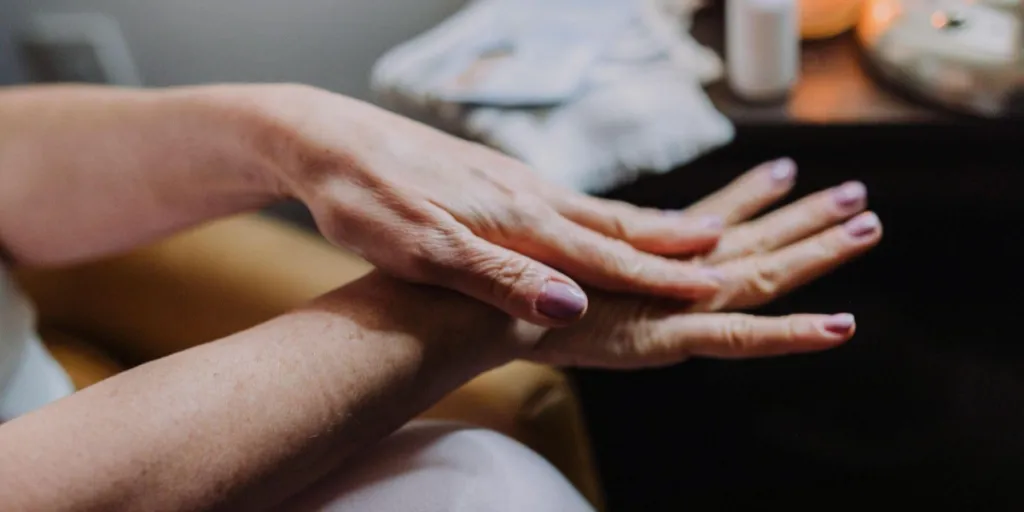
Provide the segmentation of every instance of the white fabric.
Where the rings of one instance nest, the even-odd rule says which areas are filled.
[[[454,16],[428,32],[391,50],[379,60],[372,75],[372,87],[383,105],[427,123],[481,141],[529,163],[548,180],[585,192],[600,192],[635,179],[645,172],[664,173],[732,140],[734,133],[731,123],[715,109],[702,89],[702,84],[719,79],[723,69],[719,57],[689,36],[689,21],[698,6],[696,0],[601,0],[602,5],[612,2],[624,7],[624,22],[614,26],[605,18],[584,17],[594,0],[475,0]],[[536,48],[545,44],[549,52],[580,54],[577,47],[587,36],[554,37],[560,22],[566,32],[574,32],[576,26],[594,23],[616,28],[600,38],[604,43],[596,60],[581,70],[576,87],[566,89],[569,77],[559,76],[560,89],[535,90],[538,104],[528,108],[510,108],[506,102],[509,90],[528,91],[552,73],[551,63],[536,58]],[[516,69],[515,83],[505,88],[505,96],[490,101],[452,102],[453,82],[463,89],[488,83],[488,73],[500,72],[503,65]],[[485,50],[494,46],[495,33],[506,34],[506,47],[529,49],[502,54],[500,59],[489,58]],[[572,95],[546,105],[555,90],[572,90]],[[523,30],[520,26],[531,21],[549,32]],[[567,58],[547,60],[571,67],[580,61]],[[516,59],[535,59],[537,65],[524,65]],[[556,22],[546,19],[558,6]],[[563,13],[573,9],[579,11],[576,19]],[[465,74],[451,73],[466,66]]]
[[[539,455],[513,440],[492,431],[440,422],[415,422],[377,444],[364,455],[351,461],[348,470],[331,475],[279,509],[298,512],[593,512],[592,507],[558,471]]]
[[[28,301],[17,288],[4,269],[0,266],[0,423],[31,411],[74,392],[74,387],[67,374],[44,347],[36,332],[34,311]]]

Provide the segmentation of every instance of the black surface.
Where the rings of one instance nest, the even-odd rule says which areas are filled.
[[[872,206],[886,224],[886,239],[875,252],[764,310],[768,313],[849,311],[858,315],[858,335],[848,346],[823,354],[744,362],[695,360],[670,369],[630,373],[575,371],[612,512],[636,510],[751,510],[797,503],[843,509],[858,504],[882,506],[894,503],[939,504],[943,509],[1020,510],[1024,503],[1024,348],[1020,324],[1024,275],[1020,250],[1024,217],[1024,153],[1005,126],[966,125],[952,128],[838,128],[741,130],[736,144],[672,174],[639,182],[612,195],[639,204],[676,209],[711,191],[759,161],[789,154],[800,163],[799,195],[853,178],[868,183]]]

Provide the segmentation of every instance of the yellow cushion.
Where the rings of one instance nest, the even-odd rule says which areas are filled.
[[[59,330],[45,330],[44,337],[57,360],[66,367],[77,387],[85,387],[121,371],[120,359],[129,365],[157,358],[248,328],[365,274],[371,268],[366,262],[324,243],[321,239],[272,220],[252,215],[215,222],[121,257],[69,269],[23,272],[16,276],[37,305],[43,325],[63,327]],[[536,450],[564,473],[588,499],[600,508],[601,496],[577,399],[564,374],[550,367],[518,361],[479,377],[434,406],[423,416],[467,422],[500,431]],[[79,333],[83,339],[103,341],[101,351],[65,333]],[[104,354],[117,354],[119,360]]]
[[[51,328],[45,328],[40,332],[47,348],[54,357],[66,370],[78,391],[119,373],[124,369],[117,361],[94,346],[86,343],[75,337]]]
[[[805,39],[822,39],[832,37],[851,29],[857,22],[860,16],[862,0],[801,0],[800,4],[801,20],[801,36]]]

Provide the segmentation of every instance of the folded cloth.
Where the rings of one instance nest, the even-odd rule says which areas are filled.
[[[733,125],[714,108],[701,86],[722,76],[722,63],[715,53],[699,44],[689,35],[689,23],[699,4],[693,0],[476,0],[434,29],[389,51],[375,65],[371,85],[382,105],[448,131],[488,144],[528,163],[549,180],[580,191],[601,192],[633,180],[645,173],[664,173],[733,140]]]

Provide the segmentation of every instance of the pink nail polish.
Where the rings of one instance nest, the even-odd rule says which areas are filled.
[[[870,236],[874,234],[880,229],[881,225],[879,218],[872,212],[859,215],[846,223],[844,227],[849,234],[856,238],[862,238]]]
[[[708,267],[701,270],[702,273],[709,278],[717,282],[721,283],[726,281],[726,275],[720,270],[713,268]]]
[[[795,178],[796,172],[796,164],[791,158],[782,158],[769,163],[769,174],[772,180],[778,184],[788,184]]]
[[[702,217],[699,222],[700,226],[709,229],[721,229],[724,225],[724,220],[719,216],[710,215]]]
[[[851,314],[838,314],[829,318],[824,321],[824,328],[831,333],[843,335],[847,334],[855,327],[855,317]]]
[[[867,190],[864,184],[859,182],[850,182],[840,186],[834,190],[833,195],[835,201],[838,206],[844,210],[851,210],[855,208],[863,207],[867,196]]]
[[[587,308],[587,297],[578,287],[558,281],[550,280],[544,286],[536,304],[537,311],[550,318],[557,320],[573,320],[579,318]]]

